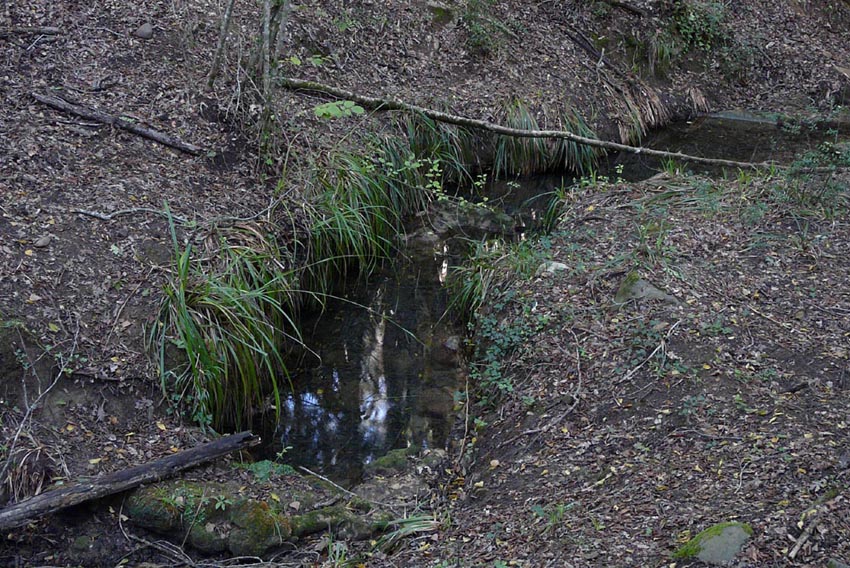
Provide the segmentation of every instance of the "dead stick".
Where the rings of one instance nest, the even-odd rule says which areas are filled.
[[[792,549],[788,554],[789,558],[793,560],[799,552],[802,547],[811,536],[814,530],[820,521],[819,517],[819,513],[815,513],[809,523],[803,531]]]
[[[67,487],[46,492],[0,510],[0,530],[5,530],[24,525],[33,520],[46,514],[89,501],[132,489],[142,484],[154,482],[171,477],[184,470],[236,451],[259,444],[260,438],[247,431],[232,435],[150,462],[100,477],[85,483],[80,483]]]
[[[58,110],[125,130],[156,142],[196,156],[201,152],[201,148],[183,141],[177,138],[149,128],[141,126],[128,117],[111,115],[98,110],[70,103],[62,99],[52,96],[33,93],[33,98],[42,103]]]
[[[59,35],[63,33],[61,29],[56,27],[11,27],[9,28],[0,28],[0,38],[6,38],[12,35]]]
[[[169,214],[164,211],[148,208],[140,207],[120,210],[107,214],[89,210],[81,209],[75,209],[71,211],[74,213],[89,216],[105,221],[109,221],[116,217],[129,214],[133,214],[143,212],[155,214],[168,218],[169,218]],[[180,223],[187,224],[188,222],[185,218],[174,215],[170,215],[171,218]]]
[[[374,110],[396,110],[421,114],[433,120],[471,128],[484,130],[506,136],[528,138],[548,138],[565,139],[580,144],[615,151],[697,163],[746,169],[767,169],[771,168],[784,169],[788,166],[767,162],[744,162],[731,160],[710,158],[633,146],[578,135],[568,131],[550,130],[526,130],[507,127],[487,121],[447,113],[391,99],[368,97],[335,87],[315,82],[295,79],[281,78],[280,84],[289,89],[313,91],[341,99],[350,100]]]

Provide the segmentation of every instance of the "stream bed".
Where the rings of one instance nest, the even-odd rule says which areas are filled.
[[[463,330],[457,329],[445,315],[446,296],[443,284],[449,267],[461,262],[466,242],[490,236],[518,236],[548,201],[544,196],[562,184],[574,183],[572,174],[548,174],[491,183],[487,193],[500,210],[492,215],[468,214],[460,211],[417,219],[396,259],[364,283],[355,281],[340,287],[339,298],[330,300],[322,314],[308,315],[302,322],[305,343],[312,353],[305,353],[291,368],[292,391],[283,400],[279,422],[267,421],[255,428],[267,442],[262,457],[273,458],[283,451],[285,463],[308,468],[348,487],[360,482],[365,465],[394,449],[414,445],[424,448],[445,448],[448,443],[459,392],[464,389]],[[725,113],[691,122],[672,125],[646,138],[644,146],[702,156],[757,162],[768,160],[789,163],[793,155],[814,148],[835,135],[806,129],[779,128],[773,121],[740,113]],[[649,178],[661,169],[660,161],[637,155],[612,155],[601,168],[601,174],[633,181]],[[690,171],[707,171],[704,166],[689,166]]]

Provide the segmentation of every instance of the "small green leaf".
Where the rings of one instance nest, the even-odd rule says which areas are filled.
[[[296,55],[293,55],[289,57],[289,61],[292,65],[299,66],[303,63],[302,62],[300,58]]]
[[[55,323],[49,323],[48,326],[48,328],[51,332],[56,333],[60,330],[60,327]]]

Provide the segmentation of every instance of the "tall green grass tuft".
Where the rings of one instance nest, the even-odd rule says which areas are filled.
[[[280,408],[281,377],[287,376],[282,354],[287,342],[300,343],[300,336],[293,315],[297,306],[299,293],[295,271],[289,267],[273,239],[256,225],[245,224],[216,230],[206,243],[203,256],[196,255],[191,243],[181,247],[172,222],[171,230],[175,256],[174,269],[167,282],[157,322],[149,336],[150,344],[156,348],[157,359],[163,390],[173,393],[172,402],[186,407],[194,420],[203,426],[217,429],[247,426],[254,410],[262,407],[270,395],[276,408]],[[167,357],[170,345],[176,346],[183,357],[176,364]]]
[[[497,137],[494,157],[493,172],[495,177],[499,177],[511,175],[527,175],[533,173],[546,171],[548,164],[549,150],[545,140],[541,138],[522,138],[501,135]],[[522,130],[540,130],[537,120],[526,103],[514,97],[501,108],[501,121],[506,127]]]
[[[548,146],[548,169],[553,170],[564,170],[578,173],[584,175],[596,168],[600,154],[598,149],[566,139],[557,139],[550,142]],[[558,120],[558,129],[570,132],[577,135],[590,138],[596,138],[596,134],[578,112],[574,109],[568,108],[561,115]]]
[[[304,274],[304,287],[324,293],[329,292],[338,276],[354,273],[369,274],[380,262],[391,254],[398,236],[402,233],[405,218],[425,209],[446,184],[472,182],[468,164],[472,154],[472,137],[466,130],[434,122],[426,117],[409,115],[398,121],[398,134],[384,137],[374,137],[363,154],[341,151],[330,156],[325,167],[317,171],[308,191],[310,225]]]
[[[600,150],[565,139],[522,138],[499,135],[496,140],[493,162],[493,174],[497,177],[538,173],[563,170],[585,174],[596,166]],[[540,124],[526,103],[519,99],[515,98],[510,100],[502,107],[500,119],[505,126],[521,130],[541,130]],[[554,123],[557,129],[567,131],[577,135],[594,138],[595,134],[578,112],[570,107],[552,119],[545,122]]]

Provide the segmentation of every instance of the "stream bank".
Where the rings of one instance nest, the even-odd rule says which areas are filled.
[[[230,70],[211,93],[201,94],[220,24],[216,3],[63,4],[39,2],[10,3],[2,24],[16,28],[55,27],[62,33],[46,36],[2,31],[2,131],[12,143],[2,152],[0,308],[4,319],[22,322],[30,332],[32,367],[25,373],[18,364],[23,347],[14,335],[2,355],[10,380],[5,383],[3,437],[10,440],[33,398],[22,398],[22,383],[31,395],[51,384],[57,368],[71,370],[61,376],[48,404],[27,422],[15,455],[38,457],[38,470],[60,483],[116,470],[199,443],[206,437],[181,416],[168,412],[143,345],[143,326],[151,323],[172,256],[168,226],[158,213],[166,199],[175,213],[200,224],[225,216],[253,217],[273,200],[278,171],[269,178],[258,175],[257,165],[270,159],[273,169],[299,154],[321,154],[356,130],[379,130],[385,125],[368,117],[323,122],[313,112],[319,101],[298,93],[280,92],[281,130],[294,151],[261,156],[251,128],[235,105],[249,99],[237,54],[251,51],[258,30],[255,4],[238,2],[224,68]],[[503,101],[513,96],[559,110],[567,102],[590,116],[596,108],[604,136],[618,139],[617,123],[628,123],[628,110],[606,80],[632,69],[635,60],[621,40],[637,30],[647,39],[671,22],[663,2],[635,1],[639,14],[607,3],[495,3],[492,13],[467,14],[464,3],[439,20],[420,2],[386,3],[367,7],[314,1],[299,4],[284,39],[286,71],[378,96],[388,95],[425,104],[444,103],[454,111],[484,118],[494,116]],[[846,3],[784,3],[748,1],[735,3],[725,22],[734,37],[751,39],[758,59],[740,58],[745,72],[731,77],[720,71],[716,52],[692,52],[687,65],[673,65],[666,76],[646,79],[677,100],[689,100],[686,91],[695,86],[714,108],[746,108],[828,114],[845,85]],[[131,561],[172,562],[175,558],[130,539],[120,530],[120,505],[116,503],[56,516],[8,536],[0,552],[4,562],[60,565],[118,563],[126,553]],[[157,129],[178,134],[216,155],[183,156],[124,133],[74,122],[30,100],[30,93],[47,89],[95,108],[133,115]],[[579,47],[575,30],[604,30],[608,75],[600,74],[599,57]],[[486,26],[489,19],[513,24],[486,46],[475,43],[475,23]],[[212,480],[233,475],[221,464],[197,471],[197,477]],[[105,215],[136,208],[141,210],[104,219],[74,212],[82,209]],[[145,39],[131,34],[149,21],[153,34]],[[467,552],[450,541],[440,541],[460,559]],[[72,546],[79,535],[85,558]],[[124,525],[131,535],[155,539]],[[299,191],[286,194],[298,202]]]

